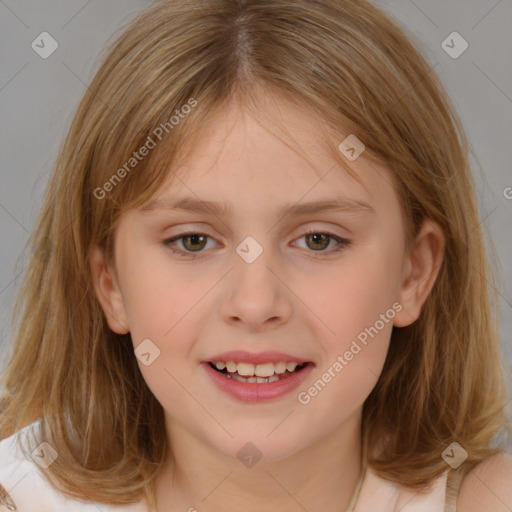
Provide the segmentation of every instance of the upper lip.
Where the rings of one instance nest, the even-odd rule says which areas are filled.
[[[235,362],[242,362],[256,364],[268,363],[269,362],[276,363],[281,361],[288,362],[294,362],[303,363],[310,362],[309,360],[289,354],[273,351],[268,351],[253,353],[242,350],[235,350],[222,353],[214,356],[205,361],[214,363],[219,361],[226,362],[232,361]]]

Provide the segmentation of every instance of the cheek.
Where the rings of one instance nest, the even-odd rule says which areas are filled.
[[[197,273],[184,270],[184,266],[171,262],[165,251],[147,250],[134,254],[130,261],[130,266],[125,269],[125,305],[129,322],[132,341],[136,352],[142,343],[146,343],[151,353],[151,364],[146,366],[140,357],[138,363],[144,378],[153,393],[162,404],[169,400],[175,403],[180,402],[183,390],[178,383],[190,380],[190,372],[198,371],[198,365],[193,354],[194,345],[191,341],[199,338],[202,322],[198,322],[198,318],[205,318],[208,313],[207,293],[218,280],[218,274],[198,277]]]
[[[311,404],[311,409],[320,417],[324,418],[326,429],[335,427],[341,419],[345,418],[362,405],[375,386],[381,373],[387,355],[394,318],[400,306],[394,300],[394,281],[390,277],[390,269],[376,258],[360,259],[350,267],[350,271],[341,269],[336,277],[337,282],[329,281],[324,288],[325,292],[322,299],[316,294],[317,299],[311,307],[322,321],[317,336],[321,343],[324,354],[316,375],[309,389],[303,389],[303,394],[299,402],[305,405]],[[337,404],[333,410],[333,404]]]
[[[377,320],[391,308],[395,300],[400,273],[397,263],[398,259],[393,257],[386,251],[372,247],[367,248],[340,260],[339,264],[333,267],[333,271],[326,274],[322,277],[317,276],[312,284],[311,277],[305,276],[301,286],[300,296],[309,297],[307,303],[310,308],[324,323],[330,336],[323,336],[327,339],[347,340],[356,336],[366,328],[374,325]],[[316,293],[310,293],[313,288]]]
[[[197,305],[208,289],[207,283],[203,281],[199,283],[197,277],[191,276],[189,272],[185,273],[180,265],[172,262],[164,250],[157,248],[149,250],[141,250],[133,254],[127,264],[125,275],[124,301],[130,324],[130,328],[135,342],[141,337],[149,337],[153,336],[158,339],[167,340],[181,322],[187,324],[187,313]]]
[[[316,336],[321,342],[323,354],[321,366],[318,370],[319,381],[312,393],[319,392],[316,388],[320,389],[323,397],[317,404],[342,403],[350,408],[358,406],[363,402],[374,387],[382,370],[387,355],[394,318],[400,307],[395,300],[400,274],[400,258],[393,243],[380,239],[341,259],[332,272],[316,282],[316,293],[309,295],[308,308],[322,321],[315,324],[319,326]],[[311,281],[305,279],[301,293],[303,294],[307,286],[311,289]]]
[[[130,277],[126,303],[133,345],[135,350],[149,339],[152,343],[148,345],[151,356],[151,362],[147,367],[139,357],[138,364],[144,379],[153,394],[159,402],[174,415],[179,415],[180,411],[191,407],[190,394],[195,395],[194,380],[190,379],[190,373],[198,370],[190,353],[193,347],[190,340],[197,339],[200,323],[196,321],[198,316],[205,315],[204,304],[201,300],[215,281],[212,277],[210,285],[206,279],[198,281],[197,277],[186,277],[178,265],[171,265],[168,260],[147,257],[139,259],[140,268],[144,262],[148,271],[135,270]],[[187,393],[183,393],[182,383],[186,383]]]

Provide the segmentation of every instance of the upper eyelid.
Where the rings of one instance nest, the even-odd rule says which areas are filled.
[[[295,237],[298,238],[310,232],[321,233],[329,233],[333,236],[346,239],[353,235],[349,229],[338,226],[339,229],[341,229],[347,233],[347,235],[342,234],[338,234],[333,230],[336,228],[324,227],[316,227],[315,226],[306,228],[302,227],[292,229],[295,233],[298,229],[301,235]],[[183,231],[165,237],[168,240],[174,238],[192,234],[206,235],[210,238],[217,240],[215,236],[210,235],[208,232],[212,226],[206,223],[207,228],[182,228]],[[308,224],[325,222],[327,221],[313,221],[306,223]],[[229,235],[233,234],[232,230],[229,228]],[[329,225],[333,223],[327,222]]]
[[[177,240],[183,237],[190,235],[202,235],[214,240],[218,242],[216,238],[205,231],[197,230],[186,230],[186,231],[165,237],[163,241]],[[348,237],[335,233],[331,230],[327,228],[326,229],[318,228],[309,228],[298,236],[294,237],[294,241],[295,240],[312,233],[321,233],[326,234],[334,238],[335,237],[346,240],[348,240]]]

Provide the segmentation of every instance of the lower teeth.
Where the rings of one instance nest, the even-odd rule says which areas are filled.
[[[250,383],[269,383],[281,380],[278,376],[274,375],[270,377],[266,378],[258,377],[254,376],[250,377],[243,377],[235,373],[232,374],[228,373],[223,374],[228,378],[235,380],[239,382]]]

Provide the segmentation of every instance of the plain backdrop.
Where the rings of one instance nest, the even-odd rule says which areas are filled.
[[[20,258],[20,253],[40,209],[45,185],[80,98],[97,68],[101,52],[135,14],[151,3],[146,0],[30,0],[0,0],[0,148],[1,162],[0,201],[0,370],[11,353],[9,335],[9,314],[27,258]],[[463,122],[473,149],[472,162],[483,226],[489,241],[494,243],[502,268],[502,278],[499,284],[502,346],[508,367],[512,358],[512,245],[511,237],[512,211],[512,71],[511,0],[376,0],[376,4],[393,15],[421,45],[425,56],[446,87]],[[44,60],[31,46],[42,32],[48,32],[58,45],[57,51]],[[453,57],[465,44],[469,46],[459,57]],[[443,48],[447,45],[453,47],[450,54]],[[508,383],[512,383],[511,374],[507,372]],[[507,406],[510,415],[512,401]]]

